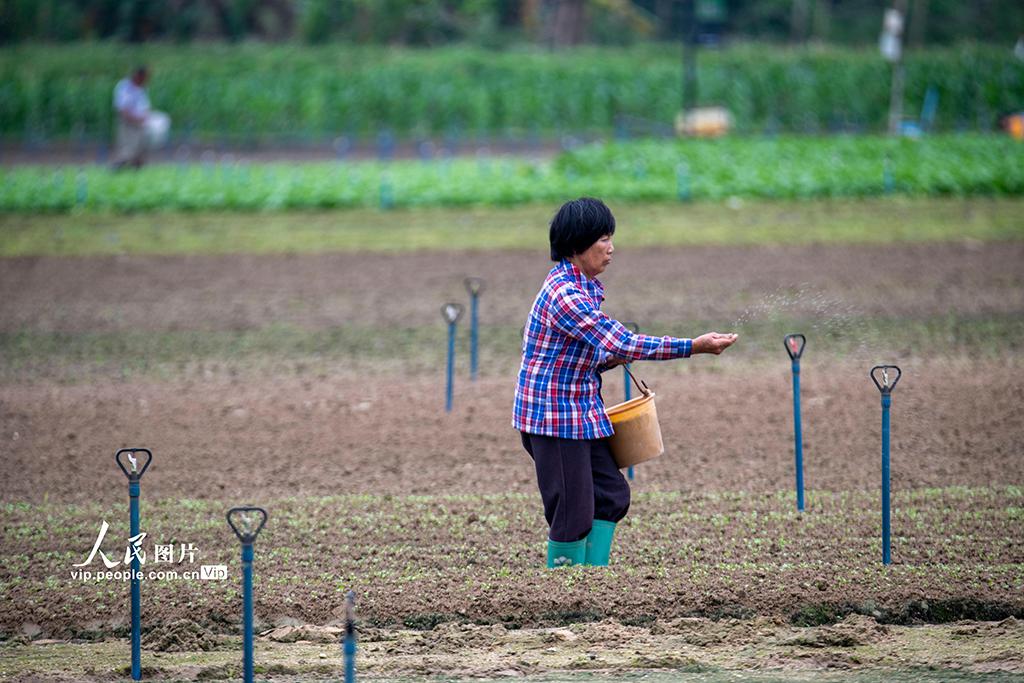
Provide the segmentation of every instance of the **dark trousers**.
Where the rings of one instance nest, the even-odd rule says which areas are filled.
[[[534,461],[546,519],[549,525],[549,540],[571,542],[584,538],[590,531],[594,518],[617,523],[626,515],[630,502],[630,487],[614,462],[605,439],[580,440],[521,433],[523,445]]]

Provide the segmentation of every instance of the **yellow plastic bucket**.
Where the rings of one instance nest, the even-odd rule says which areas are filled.
[[[615,432],[609,439],[609,448],[619,468],[626,468],[659,456],[665,451],[655,405],[655,393],[649,392],[642,396],[613,406],[606,411]]]

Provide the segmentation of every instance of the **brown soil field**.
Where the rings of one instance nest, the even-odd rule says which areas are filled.
[[[512,397],[510,378],[481,378],[476,385],[462,384],[452,414],[443,413],[443,378],[333,377],[248,379],[4,387],[0,408],[6,431],[0,499],[10,502],[47,497],[65,502],[116,502],[121,493],[112,455],[119,446],[150,445],[157,461],[145,481],[147,497],[233,498],[258,492],[261,497],[347,493],[404,494],[534,492],[533,467],[510,424]],[[657,390],[666,455],[637,469],[642,490],[681,491],[725,490],[776,491],[792,487],[793,423],[789,367],[728,369],[724,357],[711,370],[646,372],[647,381]],[[1023,482],[1024,369],[1018,364],[915,361],[904,364],[905,375],[893,396],[892,477],[896,489]],[[880,410],[878,393],[861,366],[806,364],[801,374],[806,488],[838,491],[876,488],[879,480]],[[53,475],[55,457],[62,475]]]
[[[620,530],[611,567],[552,571],[542,568],[545,528],[534,495],[264,497],[272,518],[256,544],[255,611],[259,632],[281,627],[337,626],[342,618],[345,591],[355,589],[364,628],[365,650],[383,673],[419,673],[501,669],[573,668],[597,653],[603,667],[679,668],[697,652],[679,646],[708,647],[692,661],[725,664],[727,646],[746,653],[734,665],[774,667],[827,666],[835,654],[852,667],[857,658],[850,648],[871,645],[893,625],[1024,618],[1024,546],[1012,530],[1019,527],[1022,493],[1019,487],[929,489],[897,492],[894,504],[894,563],[886,568],[880,563],[877,493],[813,493],[808,513],[795,512],[790,494],[725,494],[640,493]],[[100,519],[113,519],[118,538],[124,534],[125,505],[6,507],[2,544],[9,552],[1,576],[8,599],[0,605],[0,627],[16,665],[34,658],[32,641],[60,639],[83,643],[126,636],[128,586],[123,581],[69,578],[69,569],[87,553]],[[159,652],[227,650],[236,653],[239,616],[238,545],[223,521],[224,508],[238,500],[171,499],[143,502],[143,527],[156,539],[192,542],[201,562],[228,565],[232,580],[146,579],[141,588],[147,666],[157,662]],[[1018,622],[1010,620],[1006,640],[992,636],[980,652],[939,649],[890,659],[889,665],[971,663],[1021,671]],[[588,623],[585,652],[547,629]],[[835,624],[852,615],[863,617],[834,631],[805,631],[802,627]],[[458,657],[459,650],[484,649],[488,640],[497,658]],[[63,662],[64,671],[88,660],[91,647],[82,646],[80,658]],[[529,637],[549,644],[540,652],[519,642]],[[280,639],[321,640],[294,630]],[[148,563],[145,571],[189,566]],[[525,658],[512,668],[507,659],[513,651]],[[878,665],[878,653],[863,658],[864,665]]]
[[[345,590],[357,590],[361,616],[371,625],[429,628],[443,622],[500,623],[513,628],[615,618],[627,624],[682,617],[775,617],[800,625],[827,623],[855,611],[891,624],[1024,615],[1019,568],[1024,559],[1024,544],[1005,530],[1019,520],[1020,488],[932,488],[896,492],[894,562],[887,568],[880,561],[878,493],[814,492],[807,513],[795,512],[791,494],[717,494],[639,493],[619,532],[612,567],[555,572],[542,568],[545,525],[533,495],[256,497],[270,509],[271,521],[257,543],[257,615],[261,624],[330,623],[341,617]],[[71,576],[72,564],[86,559],[102,518],[116,524],[103,547],[112,558],[127,515],[122,505],[47,507],[48,529],[38,529],[39,508],[8,508],[3,539],[12,549],[5,571],[7,600],[0,609],[0,626],[6,634],[85,639],[124,632],[124,581],[96,578],[103,567],[98,559],[88,567],[93,576]],[[191,542],[203,563],[237,565],[238,545],[222,519],[227,506],[255,498],[145,500],[142,523],[157,544],[170,539]],[[147,632],[187,618],[208,633],[232,632],[239,598],[235,581],[211,582],[156,578],[144,581]],[[154,563],[152,555],[144,570],[188,569],[188,562]]]
[[[119,446],[148,443],[171,468],[155,468],[147,482],[148,495],[236,495],[253,487],[264,495],[349,493],[532,492],[532,469],[509,424],[516,353],[511,350],[484,367],[476,385],[459,378],[454,414],[443,414],[443,348],[437,348],[431,366],[413,368],[384,359],[355,370],[342,363],[310,364],[260,371],[224,359],[198,359],[167,378],[73,375],[58,383],[31,375],[0,387],[0,411],[6,432],[0,500],[24,500],[43,493],[68,501],[90,500],[108,476],[110,454]],[[481,320],[489,326],[518,326],[547,267],[542,254],[501,253],[295,256],[54,258],[8,260],[0,273],[0,332],[122,333],[261,328],[286,320],[310,328],[346,324],[377,325],[376,329],[439,328],[438,301],[465,298],[461,280],[466,273],[489,274]],[[607,276],[607,309],[623,318],[665,321],[720,320],[722,329],[743,329],[745,321],[774,316],[810,321],[855,321],[839,328],[856,335],[856,321],[878,316],[917,318],[955,314],[1024,317],[1024,243],[907,245],[898,247],[706,248],[622,251]],[[1004,339],[982,340],[1005,351],[975,358],[955,352],[926,357],[910,347],[867,349],[840,358],[824,352],[810,329],[802,376],[808,489],[845,490],[876,486],[879,433],[878,395],[865,373],[874,362],[898,360],[906,371],[894,403],[893,481],[899,488],[1024,482],[1020,450],[1024,435],[1024,369]],[[771,492],[789,487],[792,419],[789,362],[779,348],[772,357],[751,354],[743,339],[725,355],[637,366],[658,393],[667,455],[640,470],[642,484],[654,490],[739,489]],[[59,457],[74,477],[50,478],[43,453]],[[606,401],[621,395],[621,373],[607,374]]]
[[[91,371],[90,358],[65,359],[51,349],[31,363],[5,368],[0,386],[0,551],[10,560],[0,567],[0,665],[7,671],[43,671],[28,640],[124,637],[126,585],[69,580],[67,570],[87,553],[103,518],[113,525],[106,549],[125,533],[125,481],[112,459],[119,446],[149,446],[156,456],[143,481],[143,525],[154,539],[195,542],[205,563],[225,563],[237,578],[237,543],[222,520],[227,506],[250,502],[268,505],[272,520],[257,545],[257,616],[261,628],[337,625],[345,589],[357,590],[372,672],[386,675],[450,672],[479,675],[559,669],[625,670],[709,666],[800,669],[858,665],[955,666],[939,642],[971,641],[971,623],[929,635],[929,654],[916,657],[896,624],[1024,617],[1024,537],[1020,534],[1024,471],[1024,373],[1018,340],[987,338],[984,330],[967,345],[941,334],[923,352],[911,341],[838,352],[823,341],[873,320],[1024,319],[1024,243],[858,247],[703,248],[621,251],[606,279],[608,312],[653,327],[697,320],[725,331],[768,319],[812,324],[801,377],[808,512],[794,512],[790,367],[781,346],[748,351],[741,343],[722,356],[636,366],[657,393],[666,454],[637,468],[633,509],[622,526],[612,567],[551,572],[541,568],[545,530],[532,467],[509,423],[516,357],[507,346],[489,346],[479,381],[469,383],[462,358],[453,413],[443,413],[443,348],[416,352],[435,361],[417,364],[382,357],[355,364],[290,351],[267,362],[198,355],[155,371],[121,372],[116,347]],[[474,252],[368,255],[28,258],[4,260],[0,269],[0,333],[8,347],[17,336],[260,331],[281,323],[312,331],[354,325],[391,334],[440,327],[439,303],[464,299],[463,276],[486,275],[484,329],[518,329],[547,267],[543,253]],[[238,595],[235,578],[228,582],[153,581],[143,586],[148,652],[237,649]],[[879,562],[880,406],[866,370],[880,361],[899,363],[905,372],[893,400],[894,565]],[[988,642],[1003,649],[957,654],[969,670],[1022,671],[1019,655],[1020,623],[1011,619]],[[188,678],[226,664],[215,660],[172,671]],[[609,404],[622,394],[621,373],[612,372],[604,390]],[[65,656],[105,661],[104,642]],[[278,674],[317,673],[292,662]],[[109,679],[116,667],[102,664],[90,676]],[[75,663],[52,672],[75,679]],[[54,374],[54,358],[70,364]]]
[[[481,324],[520,327],[550,265],[545,251],[324,254],[320,255],[124,256],[76,258],[32,257],[5,259],[0,274],[0,333],[26,330],[73,332],[193,330],[239,330],[288,323],[314,329],[348,324],[414,326],[439,324],[438,306],[445,301],[465,301],[464,276],[484,276],[488,284],[481,303]],[[601,278],[607,287],[605,309],[614,317],[642,322],[684,324],[689,320],[714,321],[726,328],[761,312],[798,317],[857,316],[915,317],[953,313],[978,315],[1024,313],[1024,242],[998,243],[971,242],[880,246],[703,247],[617,250],[614,263]]]

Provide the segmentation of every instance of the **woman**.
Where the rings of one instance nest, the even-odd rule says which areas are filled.
[[[623,363],[639,360],[664,360],[687,357],[696,353],[720,353],[736,341],[738,335],[710,333],[691,339],[634,334],[599,310],[604,299],[602,283],[595,278],[612,263],[615,220],[607,206],[598,199],[583,198],[565,203],[550,222],[550,258],[558,264],[548,274],[530,312],[524,334],[523,357],[515,394],[513,426],[521,432],[523,446],[533,459],[549,529],[547,567],[581,564],[607,566],[615,526],[629,510],[630,488],[611,456],[606,440],[613,432],[600,395],[600,373]]]

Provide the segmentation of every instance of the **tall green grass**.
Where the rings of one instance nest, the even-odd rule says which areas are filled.
[[[669,126],[680,107],[681,65],[676,44],[646,45],[628,49],[584,48],[553,53],[533,48],[497,52],[463,46],[425,51],[376,47],[267,45],[257,44],[200,46],[83,44],[66,46],[20,46],[0,51],[0,135],[8,139],[107,137],[111,128],[111,94],[114,83],[139,62],[153,67],[151,94],[154,106],[171,113],[177,134],[255,142],[264,138],[305,140],[343,135],[366,136],[386,128],[401,136],[518,134],[590,131],[609,133],[623,116]],[[724,105],[734,114],[740,131],[789,130],[808,132],[853,128],[878,130],[885,126],[889,100],[890,68],[874,49],[794,48],[747,45],[701,53],[699,68],[701,103]],[[936,124],[945,129],[990,129],[999,113],[1019,106],[1024,96],[1024,72],[1006,47],[963,46],[911,52],[906,59],[906,99],[908,116],[918,111],[929,86],[940,95]]]

